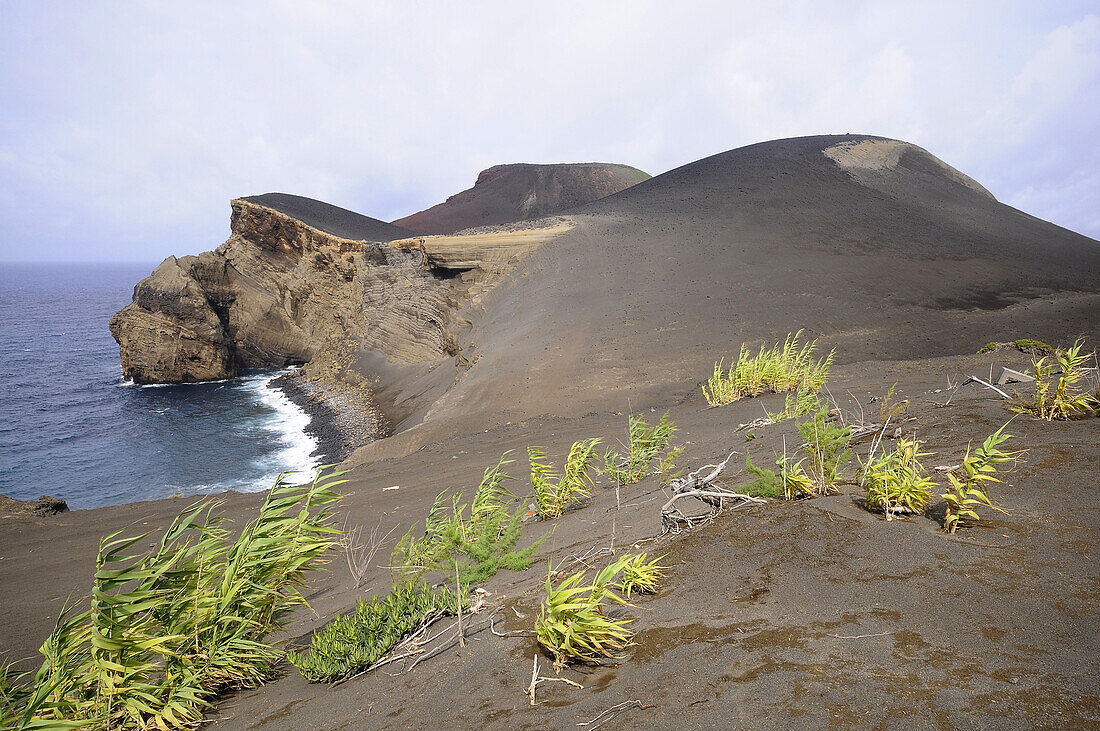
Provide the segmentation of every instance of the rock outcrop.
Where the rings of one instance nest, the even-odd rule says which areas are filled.
[[[445,202],[398,220],[394,224],[422,234],[447,234],[472,227],[504,224],[541,218],[604,198],[650,178],[647,173],[626,165],[602,163],[550,164],[545,165],[520,163],[495,166],[480,172],[474,187],[451,196]]]
[[[506,235],[451,238],[437,245],[423,242],[437,237],[406,238],[399,247],[386,242],[409,235],[409,231],[305,198],[270,195],[232,201],[231,237],[216,250],[195,256],[169,257],[135,287],[133,302],[111,318],[110,331],[119,344],[124,376],[142,384],[206,381],[234,377],[242,368],[277,367],[308,362],[322,352],[347,354],[349,347],[378,352],[398,363],[420,363],[448,358],[457,354],[456,330],[465,324],[457,312],[473,291],[482,291],[508,269],[510,262],[549,236],[522,235],[511,252]],[[384,240],[348,239],[287,214],[287,210],[341,232],[379,237]],[[446,249],[449,259],[435,261],[430,252],[438,248]],[[282,211],[257,201],[278,205]]]

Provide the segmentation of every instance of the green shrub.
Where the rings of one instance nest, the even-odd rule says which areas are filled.
[[[528,451],[531,473],[531,482],[534,493],[536,511],[542,519],[553,519],[561,516],[569,506],[590,496],[590,487],[594,484],[590,473],[595,464],[596,456],[595,448],[601,441],[597,438],[574,442],[566,459],[563,474],[559,477],[546,459],[545,451],[540,447],[529,447]]]
[[[882,511],[888,519],[894,514],[907,512],[916,513],[923,511],[929,500],[931,488],[935,486],[935,482],[925,475],[920,459],[930,453],[919,452],[920,444],[916,439],[903,439],[898,441],[893,452],[885,452],[879,457],[871,456],[862,466],[863,479],[867,490],[866,506],[869,510]]]
[[[798,418],[818,411],[825,406],[819,399],[817,393],[813,391],[799,391],[795,393],[788,393],[785,397],[784,409],[777,413],[765,412],[768,419],[773,423],[779,423],[794,418]]]
[[[815,483],[817,493],[826,494],[835,487],[841,471],[851,461],[853,454],[850,448],[851,430],[848,426],[841,427],[830,421],[828,407],[823,405],[819,410],[814,412],[811,419],[798,423],[798,429],[805,443],[804,450],[808,453],[810,466],[809,472]]]
[[[751,455],[746,454],[746,470],[758,478],[740,489],[742,493],[752,496],[773,498],[777,499],[784,497],[786,493],[783,483],[774,471],[756,466],[751,459]]]
[[[715,364],[713,375],[703,387],[704,397],[711,406],[728,404],[745,397],[758,395],[767,392],[816,392],[823,387],[835,354],[835,348],[826,358],[814,360],[817,343],[816,339],[804,345],[798,342],[803,331],[799,330],[796,334],[789,334],[784,342],[766,350],[762,345],[757,355],[752,355],[743,344],[738,357],[727,371],[723,371],[722,360]]]
[[[600,571],[592,584],[584,584],[586,571],[575,573],[554,587],[552,568],[546,579],[546,595],[535,623],[536,640],[553,655],[555,667],[559,672],[568,662],[575,661],[593,663],[605,658],[612,658],[627,645],[633,634],[628,625],[632,620],[607,617],[604,602],[627,604],[626,600],[609,588],[616,575],[620,574],[624,565],[635,558],[627,554]]]
[[[426,518],[423,535],[416,537],[411,530],[400,539],[393,552],[391,560],[397,584],[419,583],[427,572],[438,571],[450,578],[458,571],[460,586],[455,588],[460,592],[471,584],[485,581],[502,568],[519,571],[529,567],[543,538],[523,549],[517,550],[516,546],[523,534],[523,508],[513,494],[503,486],[504,481],[512,478],[505,474],[504,467],[512,462],[504,454],[496,465],[487,469],[469,504],[461,502],[461,493],[455,493],[447,500],[447,490],[438,494]]]
[[[1044,354],[1053,355],[1056,349],[1041,341],[1032,339],[1019,339],[1009,343],[990,342],[977,351],[978,354],[982,354],[995,351],[1001,346],[1011,346],[1022,353],[1037,354]]]
[[[1007,452],[999,449],[1000,445],[1014,437],[1004,432],[1008,425],[1006,424],[989,436],[979,448],[971,453],[969,444],[961,466],[964,475],[961,479],[951,472],[947,476],[951,484],[950,491],[941,496],[947,503],[944,525],[944,531],[953,534],[964,519],[981,520],[975,509],[985,506],[1004,513],[1008,513],[989,499],[987,485],[1000,481],[995,475],[998,471],[998,464],[1015,463],[1020,452]]]
[[[1055,380],[1053,364],[1047,355],[1032,362],[1035,381],[1035,393],[1033,398],[1019,401],[1011,407],[1014,412],[1032,415],[1045,420],[1067,420],[1094,415],[1100,407],[1100,388],[1096,395],[1080,391],[1078,385],[1084,376],[1086,364],[1093,354],[1082,352],[1084,342],[1079,340],[1068,349],[1055,351],[1054,358],[1061,371],[1061,376]]]
[[[622,455],[616,451],[609,450],[604,456],[604,473],[621,485],[636,484],[648,475],[653,461],[668,448],[677,428],[666,411],[658,423],[651,427],[639,416],[630,416],[628,420],[628,454]],[[667,464],[663,461],[659,464],[663,479],[672,469],[671,461]]]
[[[370,667],[407,636],[435,615],[454,615],[457,610],[458,596],[446,589],[432,590],[426,584],[402,583],[385,596],[359,600],[354,611],[337,617],[312,635],[309,650],[288,652],[287,658],[309,682],[336,681]]]
[[[257,518],[247,524],[236,542],[228,543],[228,532],[213,511],[221,503],[204,501],[191,507],[172,523],[153,552],[139,553],[133,549],[148,536],[121,537],[117,532],[101,540],[89,608],[66,607],[40,651],[45,659],[28,692],[6,695],[19,706],[7,712],[18,728],[164,728],[194,725],[201,721],[208,699],[224,688],[255,686],[268,677],[282,653],[263,640],[280,627],[287,612],[306,602],[301,593],[305,572],[319,564],[338,531],[330,526],[330,508],[340,497],[331,489],[340,483],[339,474],[319,471],[311,485],[282,486],[282,474],[269,493]]]

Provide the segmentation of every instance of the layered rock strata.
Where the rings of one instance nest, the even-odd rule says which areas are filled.
[[[110,331],[119,344],[124,375],[140,384],[193,382],[234,377],[242,368],[275,367],[305,363],[337,343],[354,342],[357,348],[378,352],[400,363],[418,363],[451,357],[458,353],[456,332],[466,324],[457,312],[473,291],[483,291],[519,257],[560,229],[540,236],[523,235],[510,247],[507,234],[471,237],[424,237],[395,246],[385,242],[346,239],[307,224],[280,211],[248,200],[233,200],[230,238],[216,250],[195,256],[169,257],[135,287],[133,302],[111,318]],[[423,243],[434,238],[445,239],[437,244]]]

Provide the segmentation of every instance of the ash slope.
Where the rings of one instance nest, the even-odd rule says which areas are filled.
[[[344,239],[383,242],[412,236],[412,231],[317,200],[297,195],[276,192],[244,197],[240,199],[276,211],[322,231]]]
[[[480,172],[474,187],[451,196],[443,203],[393,222],[421,234],[447,234],[467,228],[516,222],[544,217],[594,201],[625,189],[649,178],[648,174],[630,166],[605,163],[587,163],[542,165],[521,163],[495,166]]]
[[[733,150],[681,167],[570,213],[576,228],[541,247],[486,296],[478,316],[460,343],[464,361],[475,364],[445,394],[438,390],[425,435],[373,444],[363,456],[401,453],[445,432],[479,429],[542,414],[574,416],[601,409],[674,402],[690,395],[720,357],[735,355],[739,343],[773,341],[801,328],[837,349],[842,361],[918,358],[973,351],[986,341],[1030,335],[1063,342],[1095,329],[1100,319],[1100,243],[1000,204],[978,184],[915,145],[869,136],[823,136],[780,140]],[[381,383],[382,397],[394,400],[432,388],[425,379]],[[360,365],[368,371],[374,361],[366,353]]]

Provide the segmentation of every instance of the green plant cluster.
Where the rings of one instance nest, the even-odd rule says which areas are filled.
[[[775,465],[778,471],[759,467],[752,462],[751,455],[746,454],[746,471],[757,478],[740,490],[750,496],[793,499],[804,496],[824,495],[834,489],[845,466],[851,461],[854,452],[850,449],[851,431],[849,427],[836,425],[829,417],[828,404],[819,403],[819,408],[809,418],[796,424],[804,442],[801,449],[806,455],[796,460],[789,454],[776,455]]]
[[[555,587],[552,568],[547,577],[546,595],[535,623],[537,641],[552,654],[558,671],[571,661],[594,663],[606,658],[612,658],[628,644],[633,634],[628,626],[632,619],[611,617],[607,613],[606,604],[629,605],[626,597],[632,592],[651,592],[656,590],[663,567],[657,566],[657,560],[647,562],[645,554],[635,555],[625,554],[600,571],[590,585],[585,583],[587,572],[583,571],[572,574]]]
[[[1014,436],[1004,432],[1009,424],[1005,424],[985,440],[980,448],[971,453],[969,445],[961,466],[964,475],[961,479],[952,472],[947,475],[950,485],[950,491],[941,495],[947,504],[944,525],[944,531],[953,534],[963,519],[981,520],[976,509],[982,505],[1004,513],[1008,512],[993,503],[987,493],[987,485],[1001,481],[994,475],[999,471],[998,466],[1007,463],[1016,463],[1020,451],[1003,451],[999,447]]]
[[[822,359],[815,359],[817,339],[803,345],[798,341],[802,333],[800,329],[797,333],[789,334],[783,343],[766,350],[762,345],[757,354],[753,355],[743,343],[737,360],[727,370],[723,370],[723,361],[716,363],[711,377],[703,387],[704,397],[711,406],[725,405],[746,397],[754,396],[767,392],[817,392],[824,386],[835,354],[835,349]]]
[[[306,571],[318,565],[339,531],[330,526],[331,508],[340,498],[333,490],[341,473],[319,470],[312,484],[284,487],[281,474],[258,513],[233,543],[214,502],[197,503],[174,520],[153,552],[134,552],[147,535],[123,537],[117,532],[101,540],[89,608],[66,607],[40,651],[45,659],[30,688],[4,691],[2,728],[168,729],[198,724],[211,696],[227,687],[253,687],[266,679],[282,654],[264,639],[280,627],[287,612],[306,602],[301,593]]]
[[[425,521],[425,528],[421,537],[414,536],[412,529],[402,537],[395,548],[391,561],[398,583],[420,581],[427,572],[437,571],[452,576],[457,572],[461,588],[487,580],[502,568],[519,571],[529,567],[542,539],[523,549],[515,549],[523,533],[523,509],[518,500],[504,485],[504,481],[514,479],[504,472],[505,466],[512,463],[503,455],[496,465],[487,469],[470,503],[461,502],[461,493],[454,493],[448,501],[445,490],[437,496]]]
[[[291,651],[286,656],[309,682],[336,681],[370,667],[413,631],[423,624],[432,614],[449,615],[456,613],[459,596],[445,588],[434,590],[423,583],[406,582],[398,585],[386,596],[359,600],[354,611],[338,616],[312,635],[308,651]]]
[[[768,419],[775,424],[781,423],[790,419],[799,418],[816,412],[825,406],[819,399],[817,392],[813,391],[799,391],[795,393],[789,393],[785,396],[784,409],[779,412],[765,412]]]
[[[543,519],[554,519],[560,517],[569,506],[591,496],[590,487],[594,484],[591,474],[594,470],[597,454],[595,450],[601,441],[597,438],[574,442],[566,459],[563,474],[559,476],[547,460],[543,447],[528,447],[528,453],[532,488],[534,493],[536,513]]]
[[[870,456],[862,466],[862,475],[867,489],[866,506],[869,510],[881,511],[889,517],[898,512],[921,513],[929,501],[931,490],[936,484],[926,473],[920,460],[930,454],[920,451],[920,442],[912,438],[905,438],[898,441],[893,452],[884,452],[880,457]]]
[[[1055,348],[1041,341],[1033,339],[1019,339],[1010,343],[990,342],[977,351],[977,355],[996,351],[1001,345],[1008,345],[1023,353],[1039,354],[1040,353],[1050,355],[1055,354]]]
[[[673,462],[682,453],[682,448],[668,449],[676,430],[675,424],[666,412],[657,423],[651,427],[639,416],[629,416],[628,421],[628,452],[622,455],[618,451],[610,450],[604,455],[604,472],[619,485],[630,485],[639,482],[649,474],[654,461],[658,459],[662,452],[669,450],[659,463],[658,470],[664,485],[679,474]]]
[[[1035,392],[1033,398],[1021,400],[1011,407],[1014,412],[1032,415],[1044,420],[1067,420],[1091,416],[1100,412],[1100,388],[1093,394],[1081,391],[1078,385],[1085,375],[1086,364],[1093,354],[1083,352],[1083,340],[1078,340],[1069,348],[1055,351],[1053,357],[1047,355],[1032,362],[1035,381]],[[1055,362],[1061,371],[1061,376],[1056,378],[1054,374]]]
[[[808,453],[809,473],[813,481],[815,494],[826,494],[836,486],[841,472],[852,459],[853,453],[850,448],[851,438],[851,429],[847,426],[839,426],[830,419],[828,405],[822,405],[819,409],[812,413],[811,418],[798,423],[798,430],[804,441],[803,450]]]
[[[429,620],[432,614],[454,614],[467,606],[469,586],[485,581],[502,569],[521,571],[529,567],[544,537],[523,549],[515,548],[523,534],[523,507],[503,483],[511,478],[504,470],[511,462],[504,453],[497,464],[486,469],[470,503],[463,502],[461,492],[449,496],[445,490],[437,496],[425,520],[423,534],[415,537],[412,529],[400,539],[391,556],[395,585],[387,596],[360,601],[354,611],[338,617],[313,634],[309,651],[289,653],[288,658],[310,682],[334,681],[370,667],[408,635]],[[454,582],[454,588],[429,589],[424,577],[435,572]]]

